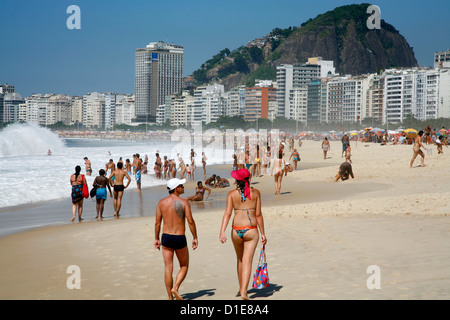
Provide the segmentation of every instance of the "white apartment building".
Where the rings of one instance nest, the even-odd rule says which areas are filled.
[[[115,110],[115,124],[121,124],[132,125],[133,119],[135,119],[135,99],[134,95],[121,95],[117,101],[116,99]]]
[[[322,60],[321,56],[320,57],[310,58],[306,64],[298,64],[288,65],[288,64],[277,66],[277,105],[278,103],[277,117],[284,117],[290,120],[289,100],[290,94],[290,90],[302,87],[306,87],[314,80],[335,75],[335,70],[333,61]]]
[[[194,103],[194,97],[188,94],[188,92],[183,92],[182,96],[176,95],[172,96],[170,106],[171,104],[170,113],[171,111],[170,117],[170,121],[171,125],[175,127],[192,125],[192,114]]]
[[[3,95],[3,117],[2,117],[4,122],[11,122],[11,123],[19,121],[19,105],[23,104],[24,100],[20,94],[16,92],[11,92],[13,93],[7,93]]]
[[[289,106],[289,118],[307,124],[308,108],[308,88],[296,88],[291,90],[290,89]]]
[[[446,50],[448,51],[435,52],[434,63],[434,68],[450,68],[450,49]]]
[[[439,69],[439,92],[438,107],[437,118],[450,118],[450,69]]]
[[[361,113],[363,101],[363,83],[361,79],[355,79],[347,77],[338,77],[327,82],[327,102],[326,100],[327,108],[327,122],[356,122]]]
[[[384,84],[385,80],[384,76],[382,76],[375,74],[370,74],[367,79],[367,90],[364,90],[365,96],[362,101],[365,101],[365,105],[361,113],[361,119],[368,118],[372,118],[374,121],[381,122],[383,121],[384,109]]]
[[[198,121],[199,113],[201,109],[201,120],[207,124],[211,122],[216,122],[219,117],[225,114],[226,99],[224,97],[224,85],[214,84],[213,85],[198,87],[194,92],[194,111],[193,121]]]
[[[166,43],[160,41],[151,43],[144,48],[135,49],[135,75],[136,115],[139,121],[145,122],[149,121],[156,122],[156,109],[161,105],[165,103],[166,96],[181,92],[183,85],[183,65],[184,49],[182,46]]]
[[[84,126],[88,128],[92,128],[96,127],[98,128],[102,128],[102,112],[105,105],[105,95],[97,92],[94,92],[83,95],[83,109],[82,120]]]
[[[403,69],[401,70],[388,70],[385,72],[384,103],[384,115],[383,122],[396,123],[403,121],[407,116],[411,114],[417,119],[421,120],[434,119],[438,118],[441,114],[445,114],[446,105],[444,103],[445,99],[440,99],[440,87],[445,94],[446,81],[448,86],[447,73],[437,69]],[[441,80],[441,72],[443,75]]]
[[[289,114],[290,113],[286,114],[286,106],[289,101],[289,96],[290,92],[293,88],[293,65],[289,65],[285,64],[286,65],[281,65],[277,66],[277,79],[276,77],[278,87],[277,90],[277,106],[276,117],[284,117],[289,119]]]
[[[228,102],[227,106],[228,106],[227,110],[226,115],[231,116],[237,116],[242,115],[244,114],[245,102],[245,87],[246,86],[242,85],[240,86],[234,87],[230,89],[228,96]]]
[[[72,107],[71,118],[71,124],[80,123],[80,125],[83,121],[83,97],[73,96],[71,102]]]
[[[26,106],[26,121],[40,125],[45,126],[54,124],[58,122],[62,122],[65,124],[71,124],[72,116],[72,97],[61,94],[33,94],[33,95],[25,99]]]

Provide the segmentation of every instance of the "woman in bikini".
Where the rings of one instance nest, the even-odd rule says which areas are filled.
[[[294,150],[291,155],[289,159],[290,161],[292,157],[293,158],[294,166],[294,170],[297,170],[297,164],[299,160],[300,162],[300,156],[297,150],[297,149],[294,148]]]
[[[221,243],[225,243],[227,239],[225,232],[234,208],[235,213],[232,224],[231,237],[237,257],[237,270],[239,286],[239,293],[242,299],[249,299],[247,291],[252,271],[252,262],[255,250],[259,240],[258,227],[261,234],[262,245],[268,242],[265,235],[264,222],[261,210],[261,203],[260,192],[256,189],[250,188],[249,183],[250,173],[246,168],[231,172],[231,176],[236,180],[237,189],[228,192],[226,209],[223,218],[219,238]]]
[[[414,139],[413,154],[413,156],[410,163],[410,168],[414,167],[413,166],[414,160],[416,159],[417,155],[420,155],[422,157],[421,160],[421,166],[424,167],[424,160],[425,156],[423,152],[420,148],[422,147],[426,150],[427,150],[423,145],[421,141],[424,132],[423,133],[422,129]]]
[[[278,159],[274,159],[274,162],[272,167],[273,169],[273,173],[275,185],[275,195],[279,195],[281,190],[281,185],[283,177],[283,174],[287,175],[287,172],[285,167],[285,163],[283,159],[283,153],[281,152],[280,151]]]
[[[191,201],[201,201],[206,200],[209,196],[211,192],[211,189],[205,186],[203,186],[201,181],[198,181],[197,186],[195,190],[196,194],[193,196],[187,197],[186,200]],[[209,191],[205,199],[204,196],[204,195],[205,191]]]
[[[87,185],[86,180],[84,176],[80,174],[81,170],[81,166],[75,166],[75,173],[70,176],[70,181],[72,188],[72,195],[71,193],[72,201],[72,208],[73,218],[71,219],[72,223],[75,219],[78,210],[78,217],[79,221],[84,220],[81,218],[83,210],[83,203],[84,197],[83,199],[82,193],[83,183]]]
[[[325,137],[322,143],[322,146],[324,158],[325,160],[327,157],[327,153],[330,149],[330,142],[329,142],[327,137]]]
[[[207,158],[204,152],[202,152],[202,164],[204,173],[204,177],[206,180],[206,162]]]

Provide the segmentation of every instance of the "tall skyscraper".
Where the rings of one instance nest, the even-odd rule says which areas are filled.
[[[157,107],[165,103],[165,97],[172,94],[181,92],[183,85],[183,67],[184,47],[166,43],[160,41],[151,43],[144,48],[136,49],[135,56],[135,90],[136,102],[135,109],[137,122],[156,122]]]

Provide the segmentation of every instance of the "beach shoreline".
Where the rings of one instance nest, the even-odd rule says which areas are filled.
[[[362,143],[352,144],[352,157],[355,179],[334,183],[334,177],[342,160],[340,142],[332,142],[329,158],[324,161],[319,142],[306,141],[299,150],[302,158],[298,170],[284,177],[280,196],[274,196],[273,176],[254,177],[252,186],[259,189],[262,195],[262,209],[268,242],[266,252],[271,286],[260,292],[250,288],[249,297],[259,300],[340,299],[450,299],[450,242],[448,170],[449,153],[426,155],[425,167],[408,168],[412,153],[411,146],[384,146]],[[124,219],[109,219],[45,227],[0,237],[0,298],[10,300],[22,299],[41,300],[121,300],[165,300],[162,255],[154,246],[154,216],[137,216]],[[206,300],[235,300],[238,287],[235,268],[235,254],[230,241],[223,245],[218,241],[226,194],[232,188],[213,190],[213,200],[192,204],[192,212],[197,225],[199,246],[196,251],[190,250],[190,269],[180,292],[185,299]],[[69,276],[66,269],[72,265],[80,266],[81,274],[81,289],[68,289],[66,282]],[[381,289],[369,289],[367,283],[369,277],[368,268],[373,265],[378,266],[381,273]],[[129,205],[139,206],[134,200],[126,199]],[[66,203],[67,218],[70,216],[70,203]],[[252,263],[255,270],[259,248]],[[188,245],[193,240],[187,229]],[[192,195],[187,191],[182,197]],[[228,225],[227,235],[231,232]]]

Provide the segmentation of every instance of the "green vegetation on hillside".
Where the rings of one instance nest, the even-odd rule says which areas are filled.
[[[256,79],[276,80],[276,61],[282,58],[282,50],[277,50],[287,38],[305,36],[316,33],[319,39],[331,36],[330,30],[334,30],[337,44],[337,53],[342,52],[344,48],[349,24],[353,24],[356,31],[356,38],[364,47],[368,48],[367,33],[371,31],[367,27],[367,20],[369,16],[367,9],[371,4],[363,3],[343,6],[319,15],[315,18],[302,23],[300,27],[290,27],[285,29],[275,28],[266,39],[270,45],[263,48],[242,46],[232,51],[226,48],[207,61],[197,70],[193,74],[195,80],[198,85],[223,79],[233,74],[240,73],[242,77],[241,84],[253,85]],[[395,66],[391,59],[390,53],[394,46],[393,40],[386,35],[386,31],[395,34],[400,33],[392,26],[381,19],[381,26],[384,32],[377,32],[379,40],[389,62],[389,67]],[[340,57],[338,53],[336,69],[339,69]],[[300,63],[303,61],[297,61],[293,63]],[[250,72],[251,69],[256,71]]]

